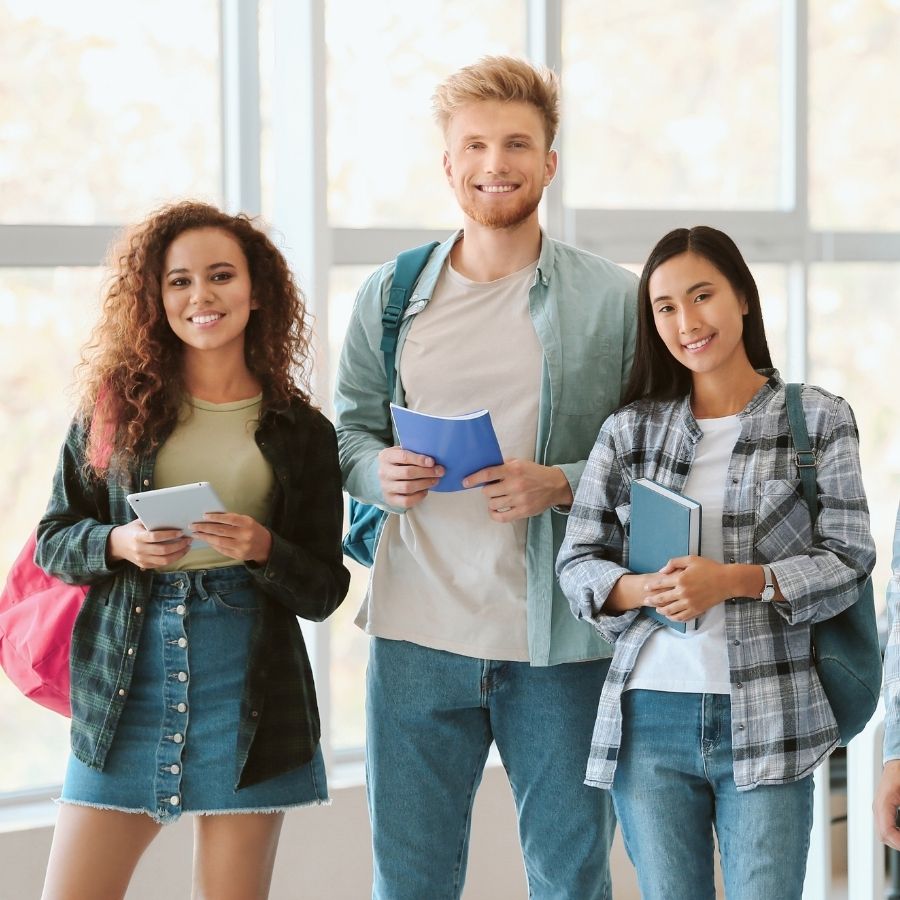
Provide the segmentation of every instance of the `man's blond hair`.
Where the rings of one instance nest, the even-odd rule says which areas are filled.
[[[537,66],[523,59],[506,56],[487,56],[457,71],[439,84],[432,98],[434,116],[445,135],[453,115],[462,107],[470,103],[485,101],[520,102],[529,104],[536,108],[543,121],[547,148],[552,147],[559,125],[559,77],[551,70],[542,66]]]

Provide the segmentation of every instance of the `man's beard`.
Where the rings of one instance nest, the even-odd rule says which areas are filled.
[[[538,190],[532,194],[523,196],[516,205],[500,208],[486,209],[479,204],[470,202],[461,205],[464,214],[480,225],[493,229],[499,229],[514,228],[529,219],[538,206],[542,195],[542,190]]]

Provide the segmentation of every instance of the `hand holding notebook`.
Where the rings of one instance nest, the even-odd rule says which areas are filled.
[[[462,480],[469,475],[489,466],[501,465],[504,461],[488,410],[483,409],[464,415],[446,417],[426,414],[391,404],[391,411],[395,431],[403,449],[426,455],[445,468],[445,474],[431,490],[438,492],[463,491]]]
[[[633,481],[631,487],[631,515],[629,535],[629,569],[636,574],[657,573],[672,558],[700,554],[701,504],[649,479],[640,478]],[[678,631],[687,632],[687,623],[670,619],[653,607],[643,606],[643,611],[649,616]],[[696,620],[692,620],[691,627],[696,627]]]

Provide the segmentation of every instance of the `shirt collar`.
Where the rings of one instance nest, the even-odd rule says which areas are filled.
[[[415,300],[430,301],[439,276],[455,244],[463,235],[463,229],[458,229],[446,240],[435,249],[422,272],[414,292]],[[538,260],[535,279],[539,279],[544,286],[548,285],[555,262],[555,242],[547,236],[542,227],[541,232],[541,249]]]
[[[773,368],[762,368],[755,371],[767,378],[766,383],[761,386],[748,403],[737,415],[739,419],[743,420],[756,412],[771,401],[776,394],[784,388],[784,384],[777,370]],[[695,444],[702,436],[702,431],[691,410],[691,394],[689,393],[680,400],[677,414],[685,429]]]

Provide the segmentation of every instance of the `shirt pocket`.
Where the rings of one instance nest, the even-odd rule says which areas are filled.
[[[608,339],[601,336],[564,335],[562,351],[563,357],[563,385],[557,409],[560,413],[570,415],[583,415],[612,410],[618,401],[618,389],[620,385],[617,361],[614,371],[610,371],[612,356]],[[610,396],[610,385],[616,389],[616,396]]]
[[[775,562],[789,557],[808,553],[812,543],[812,529],[808,507],[802,495],[802,487],[799,479],[773,479],[757,484],[755,546],[757,558],[765,562]]]

